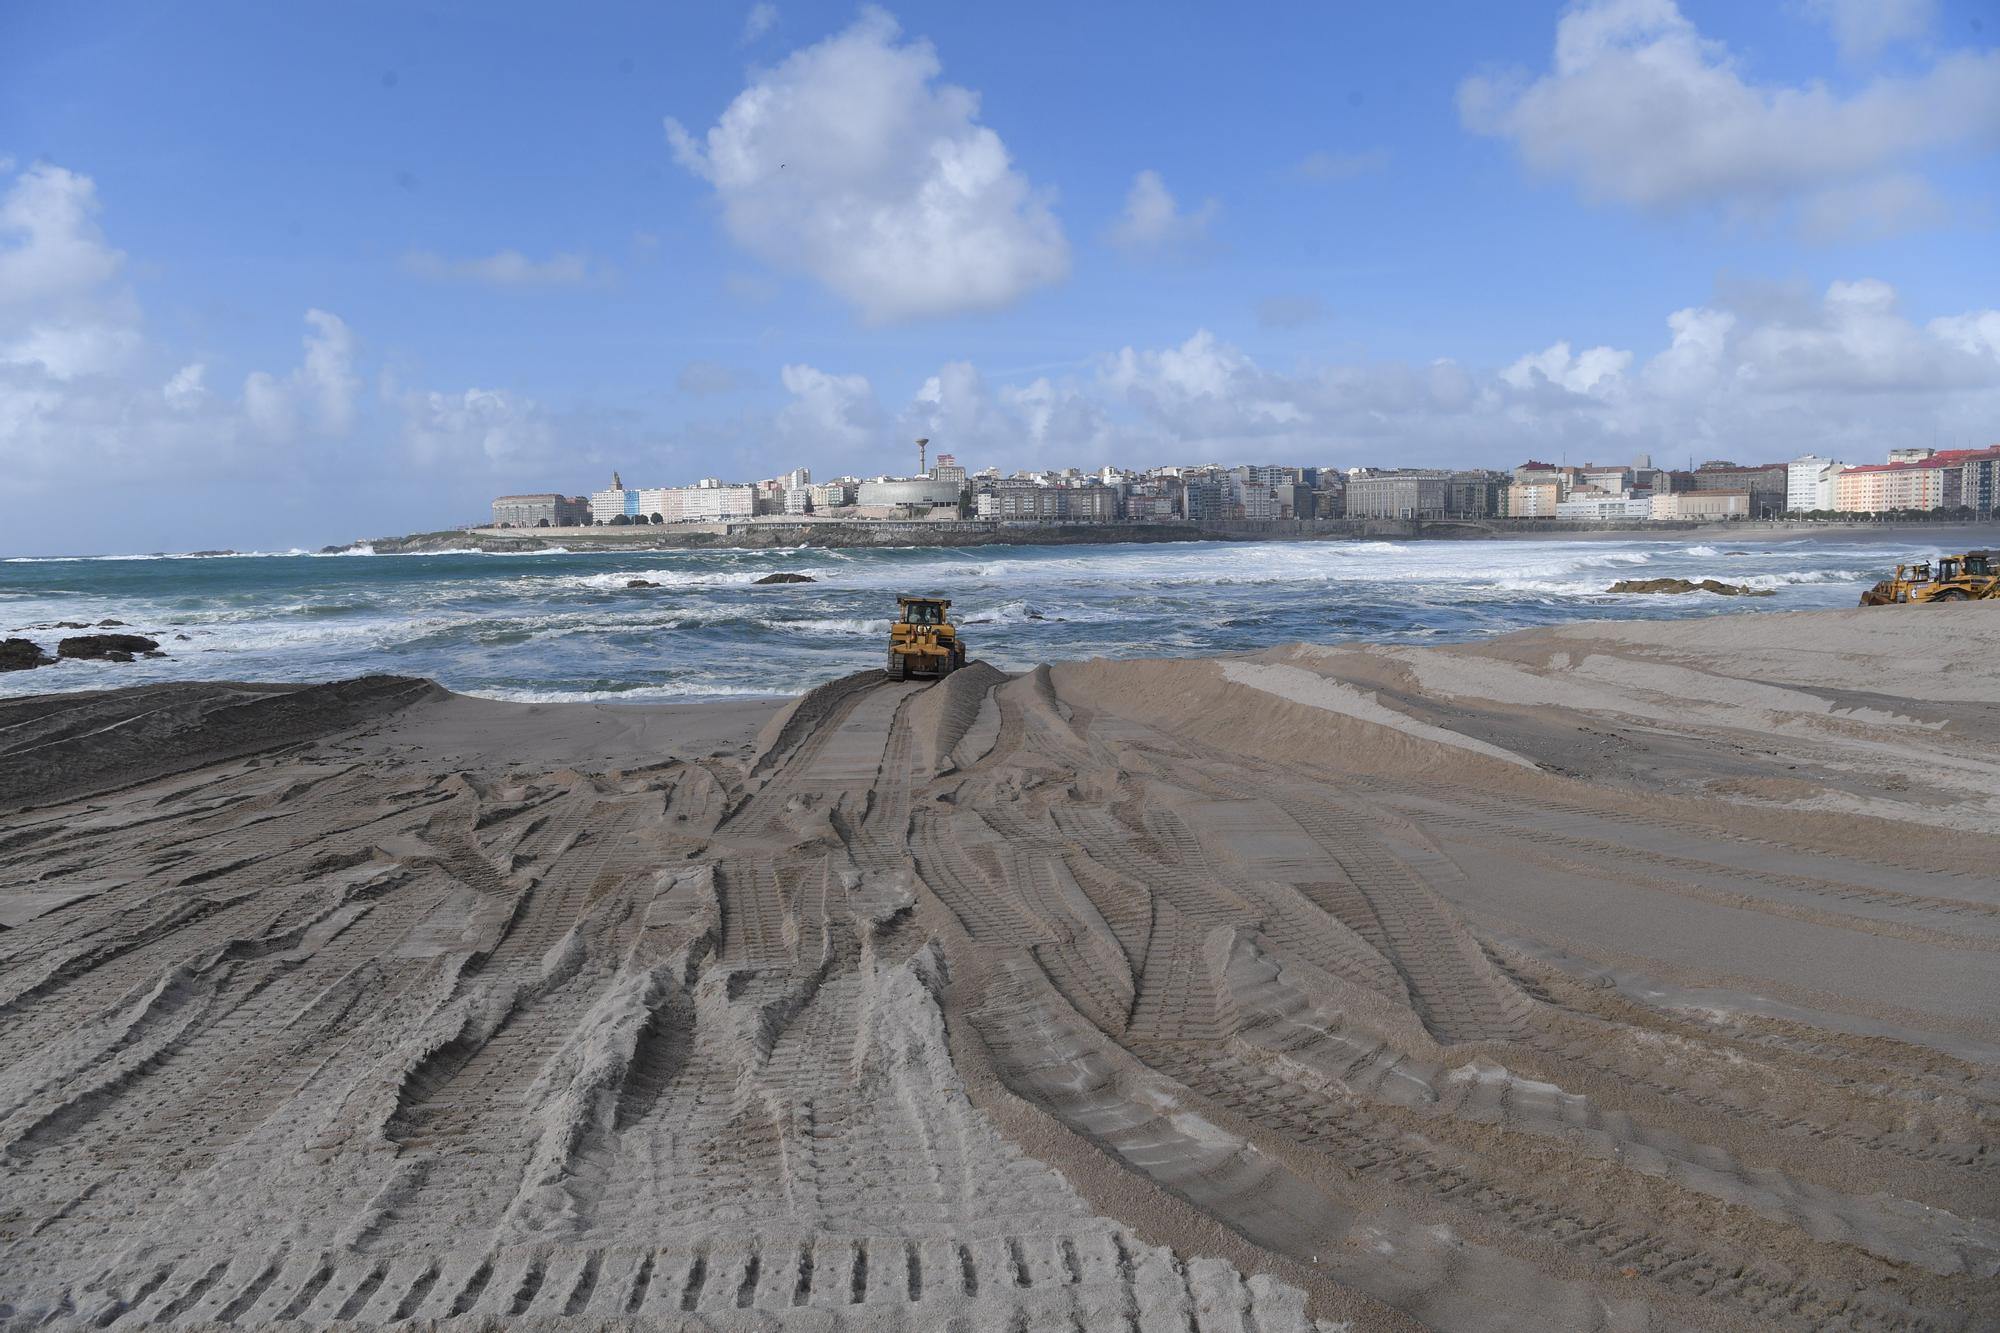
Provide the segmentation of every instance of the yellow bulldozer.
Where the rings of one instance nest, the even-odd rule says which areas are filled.
[[[1861,606],[1938,603],[1977,600],[2000,600],[2000,554],[1983,549],[1898,565],[1894,577],[1882,580],[1861,595]]]
[[[891,627],[886,671],[893,678],[908,680],[914,677],[943,677],[966,663],[965,647],[948,619],[950,600],[920,596],[898,595],[898,617]]]

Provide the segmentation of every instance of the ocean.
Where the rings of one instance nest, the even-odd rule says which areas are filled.
[[[1068,657],[1221,654],[1293,641],[1443,643],[1592,618],[1661,618],[1855,606],[1860,591],[1910,555],[1936,553],[1932,539],[1888,534],[1693,544],[1644,540],[1219,543],[933,549],[808,549],[632,553],[151,556],[0,560],[0,630],[56,648],[55,621],[116,621],[159,640],[169,656],[126,664],[78,662],[0,675],[0,696],[170,680],[317,681],[372,672],[427,676],[458,692],[519,701],[676,701],[798,691],[880,661],[896,592],[947,595],[974,655],[1011,670]],[[1616,579],[1708,576],[1773,592],[1769,598],[1608,594]],[[754,580],[777,571],[809,575],[811,584],[757,586]]]

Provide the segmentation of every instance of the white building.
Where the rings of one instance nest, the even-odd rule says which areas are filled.
[[[641,491],[615,484],[614,487],[592,492],[589,501],[590,517],[594,523],[604,524],[619,516],[636,517],[641,513],[640,502]]]
[[[1631,518],[1650,519],[1653,515],[1652,497],[1634,497],[1623,494],[1608,494],[1575,492],[1569,499],[1560,500],[1555,507],[1555,516],[1564,519],[1586,519],[1590,520]]]
[[[664,523],[691,522],[715,522],[751,518],[756,510],[756,488],[746,485],[725,485],[715,479],[705,479],[696,486],[649,488],[636,492],[636,513],[648,518],[657,513]]]
[[[1786,509],[1792,512],[1834,509],[1837,498],[1837,476],[1845,465],[1837,461],[1809,454],[1793,460],[1787,465]]]

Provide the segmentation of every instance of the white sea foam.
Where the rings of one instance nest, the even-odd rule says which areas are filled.
[[[553,689],[497,686],[466,689],[457,692],[471,696],[509,702],[541,704],[586,703],[668,703],[706,700],[770,698],[772,694],[747,691],[740,688],[693,681],[636,685],[630,687],[591,689]]]

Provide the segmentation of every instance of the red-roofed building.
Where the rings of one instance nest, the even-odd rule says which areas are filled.
[[[1941,451],[1919,460],[1849,467],[1837,479],[1837,507],[1844,512],[1875,513],[1897,510],[1939,510],[1967,506],[1990,514],[1995,506],[1996,471],[2000,473],[2000,445],[1983,449]]]

